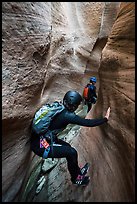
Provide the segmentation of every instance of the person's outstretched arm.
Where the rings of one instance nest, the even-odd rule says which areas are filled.
[[[92,119],[86,119],[82,118],[77,115],[72,113],[73,114],[68,115],[68,117],[69,123],[80,125],[80,126],[93,127],[101,125],[108,121],[108,120],[110,113],[110,107],[109,107],[104,118]]]

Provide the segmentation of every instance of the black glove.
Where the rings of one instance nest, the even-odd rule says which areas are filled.
[[[97,98],[95,97],[93,97],[93,102],[91,103],[95,104],[97,100]]]

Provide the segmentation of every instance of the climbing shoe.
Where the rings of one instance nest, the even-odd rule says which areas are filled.
[[[87,163],[81,168],[80,169],[81,173],[79,174],[83,175],[86,175],[89,169],[89,163]]]
[[[78,175],[75,181],[72,181],[73,184],[79,186],[87,186],[90,180],[90,177],[89,176],[79,175]]]

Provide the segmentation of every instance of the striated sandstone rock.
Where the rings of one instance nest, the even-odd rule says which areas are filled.
[[[30,201],[78,201],[82,202],[93,201],[130,201],[134,199],[134,191],[133,187],[134,178],[133,174],[134,168],[134,81],[131,84],[130,77],[134,78],[134,3],[128,3],[122,4],[118,15],[106,47],[103,51],[101,66],[100,67],[101,52],[107,40],[108,35],[115,20],[116,14],[119,7],[119,3],[91,2],[2,2],[2,99],[2,123],[3,127],[2,142],[2,196],[4,202],[13,201],[21,201],[21,194],[26,193]],[[61,100],[65,92],[69,89],[75,89],[81,92],[90,75],[94,73],[98,76],[98,67],[99,69],[99,78],[98,82],[99,94],[99,99],[92,115],[98,115],[107,108],[108,104],[112,106],[111,119],[109,125],[101,128],[82,128],[81,135],[75,134],[75,129],[70,132],[71,143],[79,150],[79,159],[82,164],[88,160],[92,164],[90,173],[92,181],[88,188],[84,190],[71,185],[66,167],[66,162],[63,158],[47,176],[48,182],[36,198],[26,192],[26,186],[28,178],[36,165],[41,164],[41,159],[30,152],[29,141],[30,132],[29,127],[34,113],[38,107],[45,102],[50,102],[54,100]],[[29,190],[37,178],[40,168],[38,167],[29,186]],[[103,88],[110,83],[107,94]],[[122,103],[124,108],[120,111],[118,108]],[[116,180],[112,193],[109,191]],[[121,88],[121,94],[116,90]],[[74,132],[74,140],[71,139]],[[84,147],[80,145],[83,141]],[[99,187],[103,185],[103,190]],[[130,122],[127,117],[131,118]],[[125,165],[127,161],[129,165]],[[127,168],[124,173],[122,171]]]
[[[90,138],[91,140],[90,146],[88,146],[89,157],[87,154],[87,160],[91,160],[92,166],[93,167],[91,171],[92,180],[91,184],[92,192],[90,195],[92,201],[118,202],[133,202],[135,198],[135,157],[135,3],[121,3],[120,9],[108,40],[107,44],[103,50],[101,64],[99,70],[100,85],[99,90],[99,96],[97,104],[93,112],[93,117],[100,114],[100,112],[109,106],[111,107],[111,117],[108,125],[104,125],[101,129],[97,128],[91,133],[90,128],[83,128],[81,132],[81,137],[84,138],[84,143],[88,145]]]
[[[31,160],[30,148],[27,142],[29,138],[28,130],[32,116],[35,110],[35,104],[37,104],[39,100],[43,83],[44,76],[43,63],[42,59],[47,55],[40,46],[47,46],[47,43],[50,44],[51,18],[48,14],[50,9],[50,2],[46,4],[44,3],[38,4],[40,3],[22,2],[17,3],[15,2],[4,2],[2,5],[2,33],[3,37],[2,42],[2,61],[3,65],[2,72],[2,115],[3,119],[2,123],[3,127],[2,151],[2,179],[3,201],[11,201],[19,191],[26,173],[28,164]],[[36,58],[39,54],[38,63]],[[44,21],[46,17],[47,22]]]

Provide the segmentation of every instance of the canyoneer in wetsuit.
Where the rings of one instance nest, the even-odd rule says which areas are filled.
[[[63,104],[65,108],[63,111],[56,116],[55,117],[51,123],[49,129],[50,131],[62,129],[62,130],[65,129],[68,124],[74,124],[82,126],[91,127],[93,127],[98,126],[107,122],[108,120],[109,115],[110,111],[110,108],[108,109],[106,114],[104,118],[96,119],[86,119],[82,118],[75,114],[75,112],[74,112],[78,107],[82,101],[82,96],[76,91],[68,91],[65,95],[63,99]],[[54,134],[53,152],[52,153],[50,146],[49,149],[50,149],[48,155],[46,158],[62,158],[65,157],[67,161],[67,164],[68,168],[71,178],[71,180],[73,184],[82,185],[87,185],[89,182],[89,176],[85,176],[86,172],[87,174],[87,169],[86,165],[81,168],[79,167],[78,162],[78,154],[75,148],[70,145],[70,144],[66,142],[61,139],[57,138],[56,134]],[[31,148],[34,152],[36,154],[41,157],[45,158],[44,155],[45,155],[46,150],[44,148],[40,148],[40,143],[38,135],[32,132],[31,143]],[[50,144],[50,139],[46,141]]]
[[[90,78],[90,82],[88,83],[84,89],[88,87],[88,93],[85,97],[84,94],[86,92],[83,92],[83,97],[85,101],[85,105],[89,106],[88,107],[87,114],[91,109],[93,104],[95,104],[97,100],[96,87],[95,85],[97,81],[96,76],[95,78],[94,76]]]

